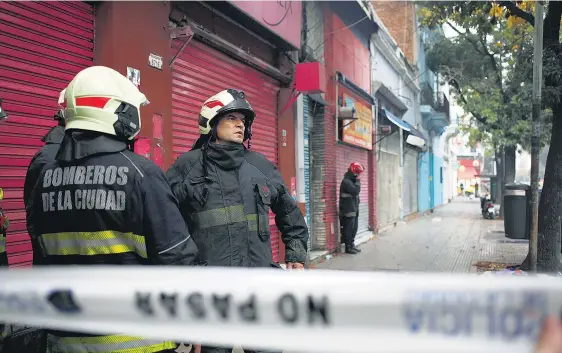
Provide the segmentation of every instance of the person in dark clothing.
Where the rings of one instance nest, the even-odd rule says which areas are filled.
[[[45,144],[33,157],[27,171],[24,186],[24,202],[27,208],[27,206],[31,192],[31,188],[35,185],[39,174],[45,164],[54,160],[57,152],[64,137],[65,131],[65,121],[63,115],[63,111],[61,108],[54,116],[54,120],[57,121],[57,125],[50,129],[48,133],[41,139]],[[59,99],[59,105],[63,104],[65,91],[66,90],[62,90]]]
[[[7,268],[9,264],[8,259],[6,248],[7,236],[7,230],[9,226],[9,220],[7,216],[4,212],[0,205],[0,268],[5,267]],[[0,202],[3,198],[3,192],[0,188]]]
[[[342,241],[345,245],[345,252],[349,254],[356,254],[361,251],[354,244],[358,228],[358,223],[360,196],[359,196],[361,187],[360,182],[360,176],[364,169],[359,163],[353,162],[344,176],[340,188],[339,211],[340,225],[342,236]]]
[[[65,134],[54,161],[45,164],[40,173],[37,182],[31,189],[30,207],[33,211],[28,222],[34,225],[30,234],[40,246],[42,265],[198,265],[197,247],[190,235],[179,211],[177,201],[173,195],[162,170],[151,161],[128,150],[128,145],[140,131],[141,123],[139,111],[141,105],[147,102],[146,97],[126,78],[115,70],[95,65],[78,73],[66,89],[64,116],[66,121]],[[120,335],[91,335],[82,333],[48,330],[46,339],[50,352],[120,351],[126,348],[148,353],[169,352],[178,347],[175,343]]]
[[[204,102],[199,118],[200,137],[194,145],[192,150],[180,156],[167,172],[168,180],[179,202],[181,212],[196,243],[201,256],[210,266],[249,267],[280,267],[273,261],[270,235],[269,216],[270,208],[275,215],[275,222],[281,233],[286,249],[285,261],[288,269],[303,269],[307,256],[308,229],[303,216],[289,192],[278,169],[262,155],[245,147],[242,142],[251,139],[251,128],[255,115],[243,92],[228,88]],[[219,353],[228,352],[233,348],[203,347],[202,353]]]

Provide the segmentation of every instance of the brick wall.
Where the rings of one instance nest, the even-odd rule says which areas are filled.
[[[322,171],[322,192],[315,204],[322,208],[322,219],[323,225],[322,234],[326,250],[334,251],[339,243],[339,223],[337,216],[338,189],[344,172],[350,164],[348,159],[356,159],[370,169],[371,165],[368,160],[369,153],[365,150],[341,145],[336,142],[336,130],[335,111],[336,107],[335,84],[335,71],[340,71],[355,83],[370,92],[370,74],[369,70],[370,56],[369,50],[356,38],[350,30],[346,29],[344,23],[326,6],[324,10],[324,56],[326,68],[327,82],[326,100],[329,104],[325,109],[322,121],[314,120],[314,133],[317,137],[312,137],[312,143],[313,157],[316,153],[321,159]],[[377,199],[368,200],[372,192],[369,186],[372,184],[365,180],[365,191],[370,190],[362,196],[362,200],[366,205]],[[315,169],[318,165],[319,160],[315,156],[314,163]],[[365,207],[365,211],[371,215],[370,207]],[[316,146],[321,147],[323,151],[316,151]],[[313,211],[319,218],[318,209]],[[322,137],[319,136],[318,130],[322,130]],[[320,224],[316,223],[318,229]],[[339,95],[344,91],[340,90]]]
[[[408,60],[410,64],[416,64],[417,60],[416,42],[415,3],[410,1],[371,1],[374,7],[377,15],[381,20]]]

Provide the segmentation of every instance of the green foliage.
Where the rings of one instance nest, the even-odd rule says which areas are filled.
[[[440,75],[453,89],[457,101],[465,111],[469,112],[477,122],[470,132],[471,140],[480,141],[487,139],[496,146],[521,144],[525,149],[530,149],[532,94],[533,27],[523,19],[514,15],[501,4],[510,2],[485,2],[464,1],[460,2],[425,2],[420,9],[421,25],[429,29],[435,29],[442,26],[450,28],[456,33],[455,37],[449,38],[437,36],[427,43],[426,52],[429,68]],[[532,11],[535,3],[521,2],[511,4],[521,10]],[[545,114],[542,132],[549,131],[551,115]],[[492,137],[485,137],[483,131],[487,132]]]

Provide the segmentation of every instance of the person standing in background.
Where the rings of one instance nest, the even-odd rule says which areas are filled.
[[[360,182],[360,175],[363,173],[364,169],[362,165],[352,161],[343,179],[340,188],[339,210],[340,226],[342,237],[342,241],[345,245],[345,252],[348,254],[356,254],[362,251],[356,247],[354,243],[358,228],[358,223],[361,185]]]

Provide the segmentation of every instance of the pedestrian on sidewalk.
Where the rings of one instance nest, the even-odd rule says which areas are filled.
[[[360,176],[364,169],[362,165],[356,162],[352,162],[342,181],[340,188],[340,200],[339,204],[340,226],[342,237],[342,243],[344,243],[346,248],[345,252],[349,254],[358,254],[361,250],[356,247],[354,243],[358,228],[358,223],[360,196],[359,196],[361,187],[360,182]]]

